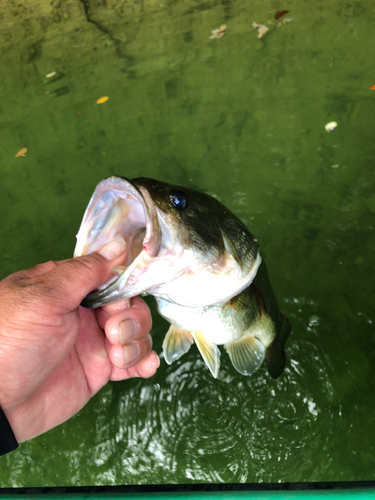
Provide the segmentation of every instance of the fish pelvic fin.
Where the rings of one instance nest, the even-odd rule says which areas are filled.
[[[189,350],[193,342],[193,337],[192,333],[186,330],[181,329],[173,325],[171,325],[164,339],[163,344],[163,349],[164,357],[166,361],[169,365],[180,358],[184,354]]]
[[[236,370],[243,375],[250,376],[260,367],[265,357],[265,348],[260,340],[253,336],[250,336],[232,343],[226,344],[225,347],[233,365]]]
[[[204,336],[203,332],[196,331],[192,333],[195,342],[205,362],[214,378],[217,378],[219,370],[220,364],[220,351],[218,347],[214,344],[208,341]]]

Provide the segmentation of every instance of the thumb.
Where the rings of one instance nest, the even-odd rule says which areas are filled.
[[[62,305],[66,312],[77,308],[85,296],[105,283],[113,277],[113,270],[116,266],[124,264],[127,257],[126,244],[123,239],[118,238],[107,244],[97,251],[87,255],[66,260],[44,275],[44,282],[49,282],[52,298],[56,304]]]

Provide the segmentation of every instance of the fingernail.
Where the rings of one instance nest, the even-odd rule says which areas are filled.
[[[124,239],[122,238],[115,238],[100,249],[98,253],[108,260],[113,260],[120,256],[125,250],[126,248],[126,243]]]
[[[136,360],[140,353],[140,350],[138,345],[134,343],[128,343],[130,344],[125,344],[123,347],[124,357],[124,361],[125,365],[126,365]]]
[[[156,364],[156,369],[158,369],[160,365],[160,359],[158,355],[155,351],[150,351],[152,352],[156,355],[151,358],[151,364]]]
[[[133,319],[129,318],[122,321],[119,325],[119,340],[121,344],[125,344],[125,343],[130,341],[131,340],[136,336],[138,328],[138,326],[137,322]]]

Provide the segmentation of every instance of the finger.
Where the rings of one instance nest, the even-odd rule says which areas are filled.
[[[134,298],[113,303],[105,305],[100,308],[96,309],[97,318],[98,322],[104,330],[105,325],[109,318],[120,312],[127,310],[134,304],[143,304],[139,307],[144,308],[145,313],[147,310],[147,314],[150,314],[149,309],[147,305],[144,300],[139,297],[134,297]],[[137,310],[135,314],[138,314]]]
[[[152,341],[151,337],[149,334],[141,339],[133,341],[121,346],[111,344],[107,339],[106,343],[106,347],[109,358],[113,365],[119,368],[129,368],[135,365],[151,353]]]
[[[98,252],[68,260],[57,266],[56,266],[40,278],[39,284],[45,287],[46,295],[55,302],[61,301],[61,297],[64,297],[64,309],[69,311],[77,307],[86,295],[105,283],[113,276],[112,272],[113,268],[124,263],[128,254],[125,248],[125,242],[123,240],[123,246],[118,240],[114,240],[106,245]]]
[[[130,307],[130,299],[106,305],[96,309],[96,313],[97,321],[104,331],[105,325],[109,318],[118,312],[124,311]]]
[[[112,372],[110,378],[111,381],[118,381],[136,377],[149,378],[153,376],[156,372],[160,365],[160,359],[158,355],[152,350],[151,353],[136,365],[130,368],[126,369],[122,369],[115,367],[112,368]]]
[[[97,392],[108,382],[112,369],[112,365],[109,360],[105,345],[105,337],[102,330],[97,323],[94,311],[88,309],[80,306],[79,311],[81,323],[81,327],[74,347],[86,378],[87,386],[90,392],[91,396]]]
[[[142,338],[150,332],[152,325],[152,320],[149,308],[145,301],[139,297],[134,297],[130,303],[130,308],[122,311],[110,317],[103,311],[97,313],[97,318],[100,325],[105,331],[108,341],[115,345],[123,345],[129,342]]]
[[[129,309],[130,305],[130,299],[105,305],[101,309],[110,316],[112,316],[117,313],[123,311],[127,309]]]

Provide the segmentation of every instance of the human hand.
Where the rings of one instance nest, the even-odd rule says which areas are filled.
[[[125,262],[127,253],[124,246],[112,242],[97,253],[60,262],[48,262],[11,275],[0,282],[0,404],[12,428],[18,443],[30,439],[60,424],[74,415],[110,380],[121,380],[138,376],[146,378],[154,375],[159,365],[159,358],[151,349],[152,342],[149,333],[151,326],[151,315],[145,302],[139,297],[124,302],[108,305],[96,311],[83,308],[79,305],[85,296],[111,278],[113,268]]]

